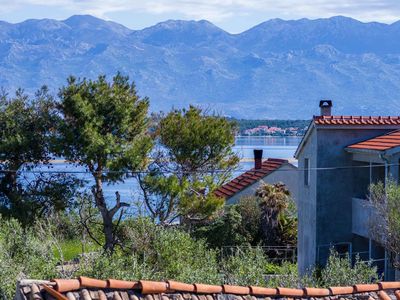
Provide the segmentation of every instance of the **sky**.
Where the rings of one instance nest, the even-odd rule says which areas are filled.
[[[77,14],[90,14],[108,20],[112,20],[132,29],[141,29],[169,19],[195,20],[206,19],[229,32],[238,33],[250,28],[262,22],[272,18],[293,19],[308,18],[312,19],[329,17],[339,15],[351,17],[365,22],[374,21],[390,23],[400,20],[400,0],[255,0],[56,0],[0,0],[0,20],[14,23],[33,18],[37,19],[48,18],[62,20]]]

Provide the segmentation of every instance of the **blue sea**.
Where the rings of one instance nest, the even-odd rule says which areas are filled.
[[[237,169],[233,172],[233,176],[236,177],[247,170],[252,168],[254,164],[253,159],[253,149],[263,149],[263,158],[276,158],[289,159],[293,164],[297,164],[293,157],[295,151],[302,138],[300,137],[258,137],[238,136],[233,150],[239,155],[241,161]],[[103,187],[106,197],[109,201],[110,205],[114,202],[115,196],[115,192],[119,192],[123,201],[130,203],[136,203],[140,197],[140,191],[136,181],[133,177],[123,182],[112,184],[108,184]],[[88,188],[94,183],[90,173],[84,173],[85,169],[81,167],[72,166],[66,163],[55,163],[51,169],[51,171],[66,171],[79,172],[74,175],[85,180]]]

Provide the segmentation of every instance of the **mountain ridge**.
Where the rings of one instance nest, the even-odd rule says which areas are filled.
[[[240,118],[279,118],[296,119],[307,118],[318,112],[317,101],[323,98],[331,98],[334,102],[334,114],[400,114],[400,21],[389,24],[374,22],[363,23],[355,19],[341,16],[313,20],[305,19],[293,20],[271,19],[238,34],[232,34],[205,20],[196,21],[168,20],[140,30],[133,30],[112,21],[107,21],[88,15],[77,15],[60,21],[49,19],[28,20],[14,24],[0,21],[0,85],[10,91],[22,86],[30,93],[44,84],[48,85],[54,93],[65,83],[68,76],[94,78],[101,74],[112,76],[119,70],[134,80],[141,95],[150,97],[152,111],[168,110],[172,107],[183,107],[192,104],[215,109],[219,113]]]

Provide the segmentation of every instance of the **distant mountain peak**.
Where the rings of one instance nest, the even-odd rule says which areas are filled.
[[[141,30],[133,31],[119,24],[87,15],[75,15],[63,21],[47,19],[26,21],[18,24],[0,23],[0,84],[11,92],[21,86],[30,93],[45,83],[56,93],[70,74],[79,77],[94,78],[101,74],[106,74],[109,80],[118,70],[134,80],[141,96],[149,96],[152,109],[168,111],[172,106],[183,107],[192,104],[211,108],[224,114],[244,118],[309,118],[318,108],[314,102],[326,96],[335,100],[336,114],[386,114],[390,111],[399,113],[400,77],[400,21],[389,25],[375,22],[365,23],[343,16],[311,20],[306,18],[295,20],[272,19],[239,34],[230,34],[206,20],[191,21],[169,20]]]

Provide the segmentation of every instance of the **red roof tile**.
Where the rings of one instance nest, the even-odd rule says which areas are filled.
[[[269,288],[253,286],[217,285],[197,284],[199,283],[191,284],[173,281],[162,282],[154,281],[138,281],[126,281],[109,279],[105,281],[84,277],[84,280],[64,280],[56,279],[50,282],[27,280],[23,280],[19,282],[20,292],[26,299],[48,299],[47,294],[58,300],[79,299],[90,299],[92,295],[98,295],[92,299],[135,299],[139,300],[154,299],[160,299],[161,294],[163,300],[173,300],[181,297],[176,293],[184,294],[193,299],[204,299],[195,294],[205,294],[207,299],[214,300],[220,299],[219,294],[243,295],[243,299],[247,299],[247,296],[272,296],[275,298],[285,298],[298,297],[310,299],[323,299],[334,296],[351,295],[350,299],[365,299],[365,293],[378,293],[381,300],[389,300],[387,292],[391,293],[400,286],[400,282],[382,282],[378,284],[358,284],[353,286],[343,287],[314,288],[306,287],[302,289],[285,288],[281,287],[275,288]],[[397,290],[395,294],[397,300],[400,296]],[[103,282],[107,282],[107,286],[103,287]],[[77,282],[81,283],[79,287],[76,286]],[[92,287],[87,287],[89,282]]]
[[[396,130],[383,135],[379,136],[348,146],[347,148],[354,149],[359,149],[372,150],[383,151],[391,149],[391,148],[400,147],[400,130]]]
[[[229,182],[221,186],[214,191],[215,195],[222,198],[228,198],[252,184],[261,179],[270,173],[281,167],[283,164],[288,163],[288,160],[280,159],[270,158],[264,161],[263,161],[261,169],[257,169],[253,168],[246,172],[233,179]]]
[[[314,121],[316,125],[373,125],[400,125],[400,116],[314,116]]]

